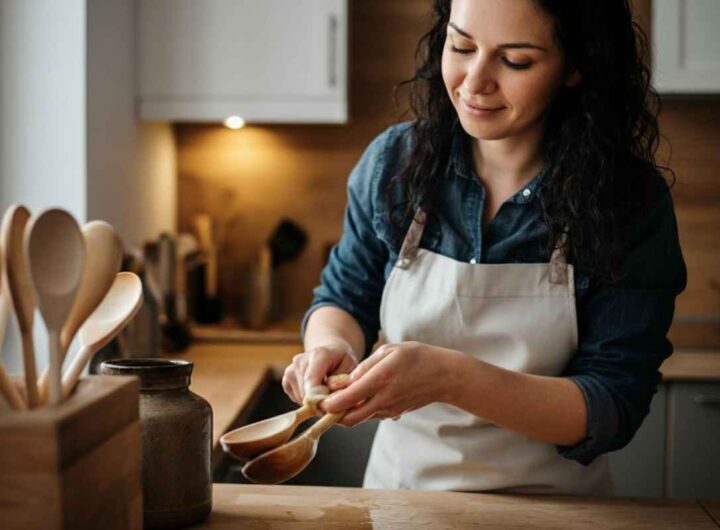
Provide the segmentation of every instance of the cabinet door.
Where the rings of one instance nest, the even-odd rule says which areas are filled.
[[[689,383],[672,383],[669,394],[669,409],[668,422],[669,434],[668,445],[669,497],[690,497],[720,497],[720,383]]]
[[[663,497],[665,439],[666,435],[665,420],[667,397],[667,384],[661,384],[651,403],[650,411],[633,439],[625,448],[609,454],[609,459],[617,496],[622,497]]]
[[[659,93],[720,93],[720,35],[717,30],[720,25],[720,0],[653,0],[653,13],[652,36],[655,54],[654,69],[654,84]]]
[[[346,34],[347,0],[141,0],[138,4],[138,52],[140,113],[142,118],[186,120],[221,120],[230,115],[239,115],[249,120],[262,121],[344,121],[346,93]]]

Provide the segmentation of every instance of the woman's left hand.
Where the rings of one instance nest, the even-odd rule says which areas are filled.
[[[417,409],[435,402],[447,402],[455,379],[452,362],[460,352],[415,342],[405,342],[393,344],[385,344],[364,360],[350,373],[349,386],[341,390],[330,387],[332,395],[320,403],[320,408],[327,412],[340,412],[350,409],[338,424],[351,427],[372,418],[391,418],[396,419],[405,412]]]

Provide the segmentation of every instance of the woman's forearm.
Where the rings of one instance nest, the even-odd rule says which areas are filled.
[[[332,345],[336,345],[347,349],[350,354],[354,356],[359,363],[362,358],[365,348],[365,340],[363,332],[356,320],[348,312],[333,306],[323,306],[313,312],[307,322],[304,338],[304,347],[306,351],[316,347]]]
[[[503,369],[456,351],[456,355],[448,356],[451,373],[456,375],[457,380],[450,381],[446,393],[448,403],[480,417],[501,427],[518,432],[530,438],[560,445],[571,446],[585,438],[587,422],[586,404],[581,390],[574,382],[566,378],[532,375]]]

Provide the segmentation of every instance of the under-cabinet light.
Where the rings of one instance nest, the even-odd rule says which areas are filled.
[[[225,126],[231,129],[238,129],[242,128],[245,124],[245,120],[238,116],[229,116],[224,122]]]

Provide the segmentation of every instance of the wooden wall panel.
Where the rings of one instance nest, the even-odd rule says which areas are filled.
[[[350,123],[342,126],[251,126],[236,132],[217,125],[177,125],[175,129],[179,154],[179,198],[178,227],[188,231],[191,216],[200,212],[209,212],[217,218],[230,221],[229,241],[223,256],[223,286],[236,305],[243,292],[239,284],[245,265],[284,215],[301,224],[310,234],[309,246],[296,263],[279,271],[278,283],[286,311],[297,320],[311,300],[311,291],[318,281],[325,246],[335,242],[341,235],[347,176],[369,142],[387,126],[401,120],[392,98],[392,86],[413,74],[414,48],[427,23],[428,0],[354,0],[350,2]],[[689,288],[678,300],[677,313],[680,324],[690,326],[691,332],[675,333],[679,343],[713,341],[720,342],[720,150],[720,97],[664,99],[660,122],[664,141],[658,159],[669,164],[678,175],[674,193],[682,245],[689,272]],[[634,0],[635,13],[641,25],[650,31],[650,0]],[[703,329],[693,327],[697,322]]]

